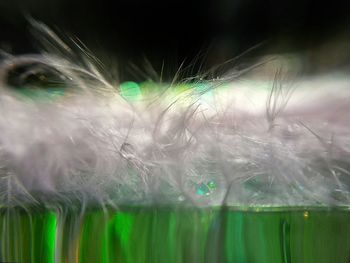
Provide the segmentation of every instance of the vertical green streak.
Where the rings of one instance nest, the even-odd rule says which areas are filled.
[[[106,258],[104,254],[106,249],[105,233],[106,223],[106,216],[103,210],[97,211],[87,212],[83,220],[82,230],[79,239],[79,262],[83,263],[88,262],[99,262],[106,261]]]
[[[281,250],[282,250],[283,263],[291,263],[290,256],[290,223],[284,220],[282,222],[282,235],[281,240],[282,246]]]
[[[47,256],[46,258],[46,262],[49,263],[54,263],[55,259],[56,235],[57,217],[56,214],[51,212],[47,214],[46,219],[44,223],[44,226],[43,231],[47,233],[44,246],[44,250]]]
[[[235,213],[229,213],[227,223],[227,231],[225,236],[226,240],[225,245],[225,251],[226,257],[228,262],[246,262],[245,250],[244,241],[244,215],[240,212]]]
[[[48,211],[46,211],[32,217],[32,232],[34,241],[31,245],[32,253],[31,251],[32,257],[32,262],[42,262],[53,263],[55,260],[55,255],[56,233],[56,229],[57,219],[55,213]]]
[[[190,263],[194,262],[255,263],[327,263],[331,262],[344,263],[350,262],[350,210],[293,209],[276,209],[262,208],[249,211],[211,208],[147,207],[140,208],[134,207],[115,210],[90,209],[81,215],[81,211],[67,210],[63,213],[42,209],[32,209],[26,210],[18,208],[4,209],[0,210],[0,262],[57,263],[97,262],[108,263],[120,262],[125,263]]]
[[[28,212],[23,209],[3,209],[0,214],[0,223],[1,227],[0,234],[0,261],[17,262],[45,262],[50,263],[55,262],[56,225],[57,221],[56,215],[49,211],[34,211]]]
[[[134,217],[128,213],[124,213],[122,212],[120,213],[116,213],[114,217],[112,222],[114,225],[115,229],[115,233],[119,236],[121,244],[124,248],[127,246],[129,241],[130,235],[132,228]]]

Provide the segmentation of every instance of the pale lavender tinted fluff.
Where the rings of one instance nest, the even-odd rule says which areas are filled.
[[[119,87],[106,80],[92,58],[82,49],[77,55],[44,25],[34,22],[36,28],[43,32],[42,41],[50,48],[39,55],[5,56],[1,62],[0,121],[0,203],[4,205],[33,204],[37,202],[83,202],[93,201],[103,205],[138,204],[176,204],[262,206],[350,205],[350,136],[350,101],[349,80],[343,77],[327,76],[297,79],[291,84],[284,81],[280,70],[267,88],[260,88],[261,84],[241,78],[227,82],[218,81],[206,82],[208,93],[200,94],[194,90],[181,93],[172,92],[172,87],[130,103],[119,95]],[[11,68],[33,62],[58,74],[67,85],[65,96],[52,100],[33,100],[24,97],[7,85],[6,79]]]

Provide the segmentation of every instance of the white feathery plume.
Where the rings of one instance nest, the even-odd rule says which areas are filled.
[[[255,82],[238,79],[223,82],[218,80],[205,82],[208,87],[207,92],[197,92],[194,88],[180,93],[173,92],[170,88],[132,102],[126,100],[120,95],[119,88],[104,78],[94,58],[80,46],[75,52],[43,24],[32,21],[48,49],[37,55],[7,56],[0,62],[0,203],[7,206],[41,203],[51,205],[62,202],[93,202],[104,205],[160,205],[164,204],[250,206],[350,206],[350,101],[349,78],[328,76],[296,79],[292,85],[284,79],[281,71],[277,71],[269,88],[260,88]],[[54,100],[27,99],[8,85],[9,72],[18,66],[32,68],[30,74],[45,70],[58,76],[65,86],[65,95]]]

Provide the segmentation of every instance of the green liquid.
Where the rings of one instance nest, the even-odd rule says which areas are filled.
[[[42,262],[46,263],[57,262],[94,262],[98,263],[121,262],[131,263],[138,262],[167,263],[190,262],[275,263],[327,263],[350,263],[350,211],[343,209],[303,209],[295,208],[275,209],[267,208],[245,211],[237,209],[197,208],[126,208],[104,211],[97,209],[88,210],[83,213],[76,211],[62,211],[12,208],[0,210],[0,262]]]

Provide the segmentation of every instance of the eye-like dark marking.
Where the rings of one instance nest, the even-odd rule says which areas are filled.
[[[41,64],[35,63],[25,65],[19,65],[13,68],[7,72],[6,84],[11,87],[18,88],[28,88],[32,87],[37,88],[42,88],[55,86],[64,87],[65,83],[65,79],[62,74],[53,69]]]

